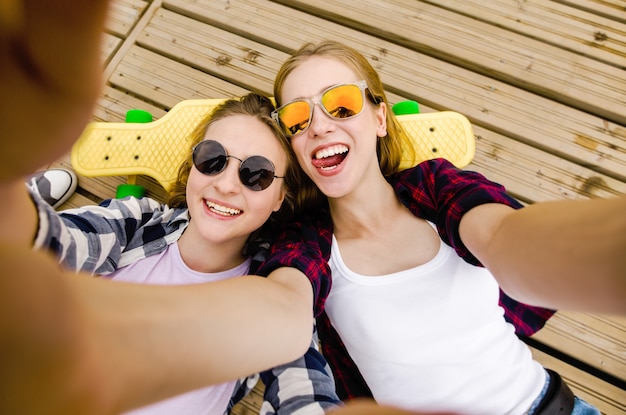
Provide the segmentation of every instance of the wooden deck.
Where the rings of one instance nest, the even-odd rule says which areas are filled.
[[[306,41],[328,38],[342,41],[361,50],[379,70],[392,103],[407,99],[419,101],[423,111],[453,110],[468,116],[476,133],[477,153],[470,167],[505,185],[514,196],[528,204],[546,200],[603,198],[626,193],[626,2],[622,0],[447,0],[443,2],[408,0],[297,1],[207,0],[117,0],[111,12],[102,57],[107,82],[93,117],[99,121],[123,121],[127,109],[138,108],[148,110],[158,119],[182,99],[239,96],[251,90],[271,95],[274,74],[288,55]],[[561,372],[577,394],[598,406],[604,414],[626,414],[626,319],[560,311],[530,342],[538,361]],[[81,178],[79,190],[65,207],[97,202],[114,195],[116,185],[125,181],[121,177]],[[259,390],[237,409],[240,414],[254,413],[259,401]],[[162,198],[163,192],[151,179],[140,179],[153,197]],[[54,164],[70,167],[69,156]]]

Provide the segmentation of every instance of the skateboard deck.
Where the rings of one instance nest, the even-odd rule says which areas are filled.
[[[190,134],[203,117],[222,101],[221,99],[200,99],[196,100],[186,100],[179,103],[160,119],[145,123],[124,123],[94,122],[89,124],[73,147],[71,153],[71,163],[77,174],[89,177],[102,176],[130,176],[145,175],[154,178],[166,191],[175,182],[179,167],[190,151]],[[470,163],[474,157],[475,147],[474,137],[471,125],[463,115],[449,111],[429,113],[402,115],[397,116],[403,127],[412,140],[416,154],[416,160],[405,158],[402,164],[403,168],[411,167],[421,161],[438,157],[446,158],[458,167],[463,167]]]

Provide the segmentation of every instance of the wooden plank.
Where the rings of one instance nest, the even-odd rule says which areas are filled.
[[[199,68],[225,80],[252,91],[258,91],[268,94],[271,90],[272,80],[278,66],[286,56],[276,56],[274,49],[218,28],[210,26],[164,9],[160,9],[155,13],[154,17],[138,39],[138,44],[170,57],[178,59],[190,66]]]
[[[124,122],[127,111],[133,109],[141,109],[150,112],[156,120],[161,117],[166,113],[162,105],[158,107],[145,100],[140,99],[135,96],[121,90],[116,89],[110,86],[105,86],[100,98],[96,104],[93,119],[94,121],[113,122]]]
[[[541,150],[479,126],[473,125],[476,141],[476,155],[467,169],[478,171],[490,179],[504,185],[509,193],[526,203],[563,199],[606,198],[626,194],[626,183],[612,178],[563,159]],[[388,97],[391,103],[398,102],[404,98],[390,93]],[[431,112],[435,110],[421,104],[421,112]]]
[[[64,203],[60,206],[58,208],[59,211],[76,208],[88,205],[92,205],[94,202],[90,199],[77,192],[72,195],[68,201]]]
[[[562,352],[626,382],[626,317],[613,317],[563,311],[559,311],[556,315],[551,318],[543,329],[533,336],[533,338]]]
[[[623,0],[553,0],[556,2],[569,5],[573,7],[576,7],[586,12],[595,13],[599,15],[622,23],[626,23],[626,7],[624,4]]]
[[[111,4],[109,9],[105,27],[105,31],[122,38],[126,38],[129,34],[141,16],[148,6],[149,2],[142,0],[114,0]]]
[[[476,125],[474,129],[477,139],[477,146],[475,158],[468,168],[475,168],[492,180],[504,184],[513,195],[529,203],[552,200],[565,199],[606,198],[626,194],[626,183],[612,178],[561,158],[532,146],[519,142]]]
[[[151,0],[147,7],[134,23],[117,52],[109,62],[104,71],[104,78],[108,79],[120,61],[126,54],[129,48],[135,44],[137,35],[143,30],[155,11],[162,5],[161,0]],[[123,4],[127,0],[116,0]]]
[[[476,137],[476,154],[474,160],[466,169],[480,172],[491,180],[505,185],[507,191],[519,200],[525,203],[531,203],[562,199],[604,198],[624,194],[626,190],[624,183],[603,175],[540,150],[478,126],[473,126]]]
[[[201,14],[206,19],[219,17],[223,23],[236,27],[237,33],[244,33],[248,39],[260,39],[264,35],[263,43],[269,45],[281,45],[280,50],[293,50],[305,42],[331,38],[339,39],[363,52],[379,71],[383,80],[388,88],[439,110],[448,109],[457,111],[467,116],[473,123],[506,135],[622,181],[626,181],[626,127],[605,120],[479,74],[449,64],[366,34],[272,3],[259,3],[248,1],[229,1],[226,8],[222,2],[197,3],[190,0],[172,0],[166,2],[168,8],[184,9],[197,20]],[[202,35],[197,37],[195,49],[202,50],[210,45],[203,45]],[[176,59],[186,59],[186,52],[179,51]],[[193,24],[194,20],[181,20],[181,24]],[[179,36],[172,30],[169,35]],[[168,48],[167,53],[177,53]]]
[[[233,408],[232,413],[234,415],[256,415],[260,413],[260,409],[262,405],[263,401],[263,395],[265,387],[262,381],[259,381],[249,394]]]
[[[101,50],[101,61],[103,62],[103,66],[106,66],[113,56],[118,49],[122,41],[121,39],[115,36],[105,33],[102,41]]]
[[[490,24],[537,40],[602,62],[608,63],[622,69],[626,69],[626,29],[623,23],[566,5],[555,2],[536,0],[527,0],[522,3],[514,0],[494,0],[487,2],[476,0],[463,1],[459,0],[447,0],[444,4],[436,3],[447,9]]]
[[[601,380],[581,370],[567,364],[547,354],[535,349],[531,349],[534,358],[546,367],[550,368],[560,373],[560,374],[576,395],[598,408],[602,414],[609,415],[620,415],[626,413],[626,391]]]
[[[315,0],[288,1],[310,12],[351,26],[437,58],[522,88],[622,124],[626,124],[626,78],[622,69],[582,56],[552,45],[510,31],[427,3],[413,0],[397,0],[382,2],[376,0],[319,2]],[[621,61],[624,68],[626,53],[621,53]],[[482,5],[491,8],[491,2]],[[626,40],[626,33],[620,36]]]
[[[160,104],[164,109],[169,109],[182,100],[187,99],[210,98],[223,98],[244,95],[248,90],[194,68],[138,46],[132,46],[109,79],[110,84],[117,88],[132,91],[135,96],[141,97],[147,101]]]

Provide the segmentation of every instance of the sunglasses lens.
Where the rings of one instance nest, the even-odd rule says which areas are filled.
[[[335,118],[342,119],[351,117],[357,115],[363,110],[364,104],[364,94],[359,85],[351,84],[339,85],[324,92],[321,98],[321,104],[329,115]],[[305,100],[294,101],[285,105],[278,110],[278,118],[280,126],[287,137],[293,136],[306,130],[311,120],[312,113],[311,104]]]
[[[273,164],[267,159],[261,156],[253,156],[243,161],[239,171],[239,176],[242,183],[251,190],[260,191],[269,187],[273,181],[275,172]]]
[[[239,177],[243,185],[254,191],[260,191],[269,187],[272,183],[275,177],[275,171],[273,163],[263,156],[252,156],[242,161],[239,170]],[[228,156],[225,149],[219,142],[211,140],[206,140],[199,143],[193,150],[193,163],[197,170],[206,175],[216,175],[224,170],[230,157],[240,161],[237,157]]]
[[[227,156],[225,150],[221,144],[215,141],[209,140],[201,141],[194,149],[193,154],[193,163],[197,170],[206,175],[215,175],[221,172],[225,167],[227,163]]]
[[[309,123],[311,112],[310,104],[305,101],[294,101],[281,108],[278,113],[278,118],[283,131],[288,137],[299,133],[305,130]]]
[[[321,102],[322,104],[329,114],[336,118],[348,118],[359,114],[363,108],[363,94],[358,85],[341,85],[328,90],[322,95]]]

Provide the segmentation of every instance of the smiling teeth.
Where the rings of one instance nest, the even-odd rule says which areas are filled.
[[[332,156],[339,154],[346,153],[348,150],[347,146],[343,145],[336,145],[320,150],[315,153],[315,158],[318,159],[326,158]]]
[[[213,211],[219,214],[226,216],[232,216],[237,215],[241,213],[241,210],[227,207],[219,205],[215,203],[207,201],[206,205]]]

